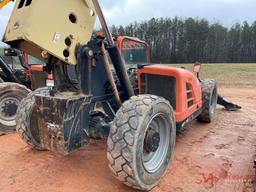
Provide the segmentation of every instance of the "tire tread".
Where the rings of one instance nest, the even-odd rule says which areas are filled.
[[[32,108],[33,110],[34,102],[34,95],[37,94],[45,94],[48,90],[49,92],[49,88],[45,87],[44,88],[40,88],[33,92],[29,94],[26,98],[22,100],[19,107],[17,111],[16,122],[16,129],[23,141],[24,141],[32,148],[39,151],[44,150],[41,146],[40,143],[36,142],[32,135],[31,134],[29,128],[30,128],[29,125],[30,118],[29,113],[30,115]]]
[[[203,122],[210,123],[212,119],[210,115],[210,107],[211,97],[213,90],[216,86],[216,81],[212,79],[208,79],[210,80],[206,80],[202,81],[202,99],[203,103],[202,112],[198,117],[198,121]]]
[[[133,170],[134,165],[134,161],[131,154],[133,153],[134,145],[134,137],[136,137],[137,124],[139,123],[139,117],[144,116],[143,111],[146,111],[147,107],[149,107],[151,103],[157,100],[165,100],[162,98],[150,95],[141,95],[137,96],[133,96],[130,100],[126,101],[116,114],[116,118],[114,120],[111,124],[111,128],[108,140],[108,145],[107,156],[109,163],[109,168],[113,173],[115,177],[126,185],[133,188],[141,190],[149,190],[140,186],[143,186],[137,178]]]

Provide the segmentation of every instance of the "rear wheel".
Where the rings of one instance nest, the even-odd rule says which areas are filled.
[[[15,124],[16,113],[19,105],[22,99],[24,99],[30,92],[31,91],[24,86],[16,83],[5,82],[0,84],[0,132],[5,133],[11,132],[15,131],[16,123]]]
[[[198,121],[209,123],[211,122],[214,116],[214,114],[216,110],[218,94],[217,89],[217,84],[215,80],[204,80],[202,83],[202,97],[203,103],[202,112],[198,117]]]
[[[145,190],[149,190],[157,185],[166,172],[172,156],[176,135],[176,127],[172,108],[169,103],[165,99],[150,95],[142,95],[133,97],[124,103],[117,113],[115,118],[111,125],[111,128],[108,140],[108,150],[107,154],[110,168],[116,177],[125,184],[136,189]]]
[[[16,122],[17,124],[16,129],[20,135],[23,140],[34,149],[39,150],[44,150],[41,145],[40,143],[39,128],[38,130],[37,114],[35,106],[35,101],[34,96],[37,94],[49,95],[49,89],[51,88],[45,87],[44,88],[40,88],[31,93],[21,102],[17,112]]]

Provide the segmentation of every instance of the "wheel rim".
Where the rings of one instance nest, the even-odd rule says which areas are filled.
[[[9,126],[15,126],[15,121],[17,109],[20,102],[19,99],[18,99],[14,97],[7,97],[3,99],[1,99],[0,104],[0,120],[2,124]]]
[[[165,115],[163,114],[156,114],[150,121],[146,129],[146,133],[144,139],[143,152],[142,159],[144,167],[149,173],[156,173],[165,161],[168,151],[170,142],[170,129],[168,121]],[[148,144],[148,143],[152,144],[150,148]],[[151,141],[148,140],[150,137]],[[158,140],[158,136],[159,136],[159,140]]]
[[[214,114],[216,108],[217,100],[217,92],[216,88],[214,88],[211,100],[210,107],[210,114]]]

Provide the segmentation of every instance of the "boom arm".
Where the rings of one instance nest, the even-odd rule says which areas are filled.
[[[47,59],[41,54],[46,52],[55,57],[65,62],[66,63],[75,65],[77,63],[76,54],[77,45],[86,44],[90,41],[96,17],[94,6],[91,0],[78,0],[74,1],[66,0],[55,0],[33,1],[25,0],[23,1],[16,1],[13,11],[6,29],[3,41],[10,45],[12,47],[28,53],[33,56],[38,58],[38,59],[47,61]]]
[[[122,58],[119,50],[117,45],[114,42],[112,36],[108,27],[105,19],[99,4],[98,1],[99,0],[92,0],[96,11],[98,15],[102,28],[105,33],[109,47],[108,50],[115,69],[118,77],[123,87],[127,97],[126,99],[128,99],[133,96],[135,95],[132,86],[125,68],[125,64],[123,59]]]

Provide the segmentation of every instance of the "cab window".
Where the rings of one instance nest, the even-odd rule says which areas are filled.
[[[30,55],[28,55],[28,64],[33,65],[41,65],[46,64],[44,62]]]
[[[133,64],[147,64],[148,62],[148,55],[147,57],[148,52],[148,48],[146,44],[141,42],[137,42],[136,40],[126,39],[124,39],[122,45],[122,56],[124,59],[126,64],[130,65]]]

